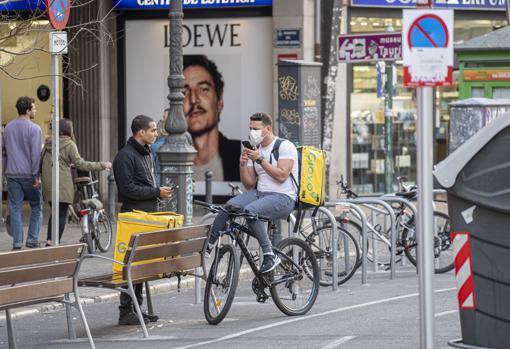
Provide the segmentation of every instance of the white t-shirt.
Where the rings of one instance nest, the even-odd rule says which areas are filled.
[[[247,166],[253,166],[258,176],[257,189],[262,192],[273,192],[286,194],[295,200],[297,197],[297,189],[290,175],[283,183],[281,183],[274,179],[259,165],[252,161],[248,161]],[[294,160],[292,171],[294,178],[298,181],[298,153],[294,144],[287,140],[284,140],[280,145],[278,153],[279,153],[279,160],[286,159],[290,159]],[[275,137],[272,143],[265,147],[260,146],[259,151],[266,161],[270,162],[272,166],[276,166],[277,162],[271,154],[275,143],[278,137]]]

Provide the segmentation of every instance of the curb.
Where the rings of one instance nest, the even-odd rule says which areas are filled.
[[[18,308],[18,310],[14,310],[10,313],[13,319],[21,318],[42,313],[54,312],[65,308],[65,304],[58,302],[53,302],[49,303],[45,303],[33,308]],[[80,299],[80,303],[84,306],[103,303],[108,303],[118,301],[120,292],[111,290],[113,291],[100,295],[93,296],[89,295],[85,295],[81,291]],[[178,282],[176,277],[170,279],[157,282],[150,286],[151,296],[167,294],[177,290]],[[195,276],[188,276],[181,279],[180,289],[194,289],[195,283]],[[254,276],[250,267],[245,267],[240,270],[240,279],[248,279]],[[5,321],[5,311],[0,316],[0,321]],[[81,290],[86,289],[83,287],[78,288]],[[99,288],[86,288],[89,289],[101,289]],[[202,288],[201,295],[203,295],[203,286]]]

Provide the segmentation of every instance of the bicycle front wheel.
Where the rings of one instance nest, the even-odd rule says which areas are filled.
[[[93,227],[94,239],[97,247],[100,251],[104,253],[108,251],[111,245],[112,241],[112,231],[111,222],[107,215],[103,212],[100,212],[93,220]]]
[[[229,244],[221,246],[221,247],[210,269],[205,288],[204,297],[204,312],[207,322],[214,325],[219,324],[226,316],[233,302],[238,282],[240,265],[238,256],[235,248]]]
[[[270,288],[271,295],[277,307],[285,314],[291,316],[306,314],[312,307],[316,300],[320,286],[319,282],[320,278],[319,270],[316,258],[311,248],[302,240],[295,238],[288,238],[281,241],[274,250],[281,260],[281,263],[274,269],[272,277],[272,285]]]

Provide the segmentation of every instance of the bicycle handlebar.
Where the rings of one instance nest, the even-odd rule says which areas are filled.
[[[221,206],[212,204],[194,199],[194,203],[205,208],[206,209],[211,212],[214,213],[222,212],[232,217],[244,217],[250,219],[256,219],[270,222],[271,220],[270,218],[262,215],[258,215],[253,213],[241,211],[229,210]]]

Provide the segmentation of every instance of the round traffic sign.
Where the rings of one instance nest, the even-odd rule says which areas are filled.
[[[61,30],[65,28],[69,19],[70,9],[71,5],[70,4],[70,0],[46,0],[47,12],[48,18],[53,28],[57,30]]]
[[[412,22],[407,35],[409,48],[441,48],[448,47],[449,37],[447,25],[439,16],[430,13],[421,16]]]

